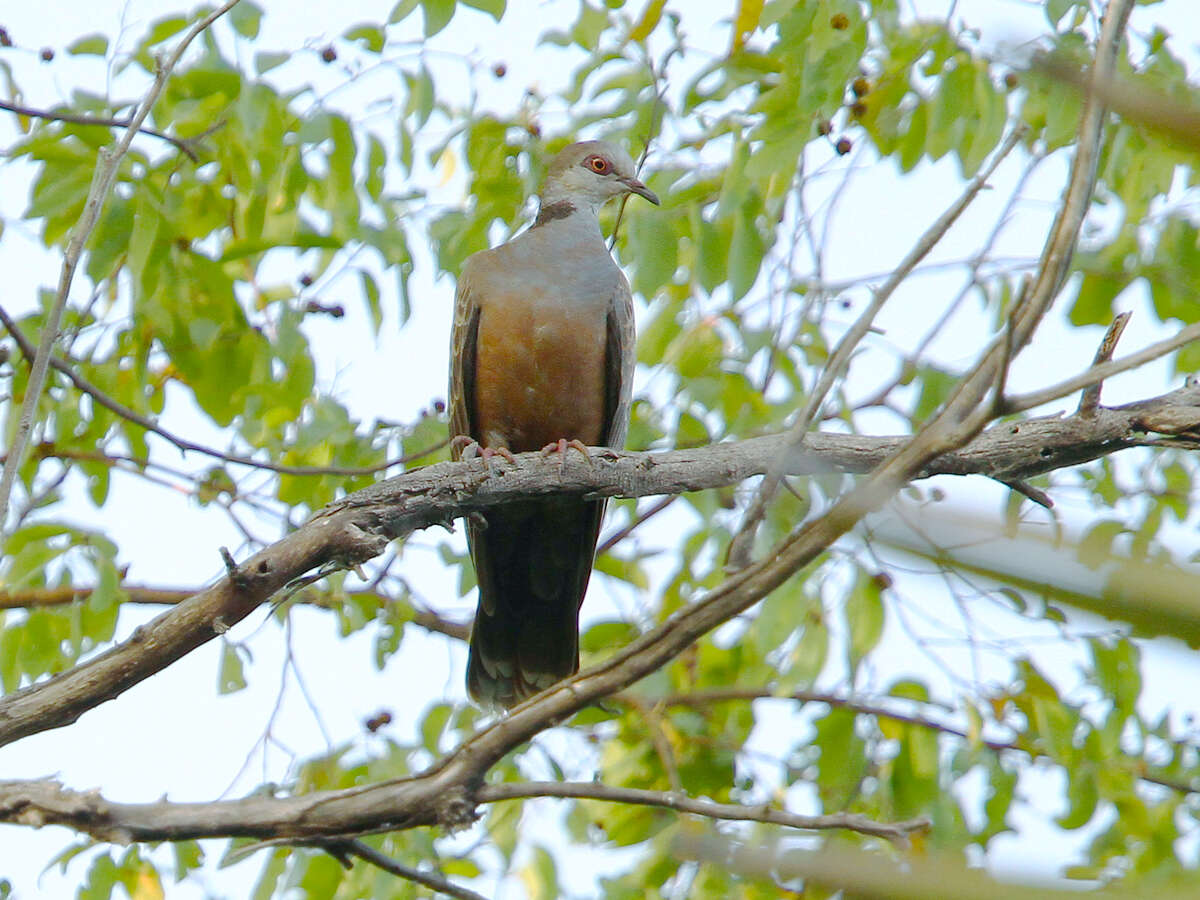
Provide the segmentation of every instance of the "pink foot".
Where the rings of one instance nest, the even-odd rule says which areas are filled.
[[[565,468],[566,457],[568,449],[574,449],[582,455],[589,466],[595,467],[591,455],[587,446],[577,439],[568,440],[561,437],[558,441],[545,445],[539,453],[544,457],[556,452],[560,454],[560,474]]]
[[[486,465],[493,457],[498,456],[515,465],[516,461],[512,453],[506,447],[482,447],[478,442],[466,435],[458,435],[451,440],[451,447],[460,451],[462,460],[472,460],[478,458],[483,459]]]

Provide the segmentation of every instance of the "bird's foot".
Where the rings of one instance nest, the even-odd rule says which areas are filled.
[[[574,449],[581,454],[589,466],[595,468],[591,455],[587,446],[577,439],[568,440],[561,437],[558,441],[545,445],[540,452],[544,458],[555,452],[560,454],[560,475],[565,469],[566,456],[569,449]]]
[[[461,458],[465,460],[482,459],[487,465],[492,458],[498,456],[516,466],[515,456],[505,447],[483,447],[474,439],[466,435],[458,435],[451,440],[451,447],[460,451]]]

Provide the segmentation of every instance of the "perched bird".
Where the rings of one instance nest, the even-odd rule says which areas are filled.
[[[450,413],[453,454],[503,455],[532,450],[566,453],[568,446],[623,447],[630,411],[635,339],[630,286],[606,247],[596,214],[608,199],[634,192],[657,205],[659,198],[636,177],[634,161],[622,149],[601,140],[567,145],[551,162],[542,189],[538,217],[528,230],[494,249],[478,252],[466,260],[457,288],[451,352]],[[467,680],[470,695],[485,707],[510,707],[578,670],[578,615],[592,567],[605,502],[565,497],[550,497],[504,505],[486,514],[485,522],[468,522],[468,541],[480,592],[471,638]]]

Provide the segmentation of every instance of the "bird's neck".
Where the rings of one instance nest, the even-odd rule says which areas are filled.
[[[566,199],[552,202],[542,201],[536,218],[532,227],[542,226],[549,222],[566,219],[577,215],[581,212],[571,200]]]
[[[553,221],[571,219],[575,225],[593,225],[598,229],[598,204],[578,195],[562,191],[558,185],[551,183],[545,186],[542,193],[538,215],[534,223],[534,227]]]

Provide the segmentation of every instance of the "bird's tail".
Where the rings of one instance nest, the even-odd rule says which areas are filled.
[[[506,506],[487,515],[487,527],[469,526],[471,550],[479,582],[479,601],[471,636],[467,680],[469,694],[484,707],[509,708],[578,671],[578,613],[589,579],[604,505],[602,501],[582,501],[572,498],[550,498]]]

